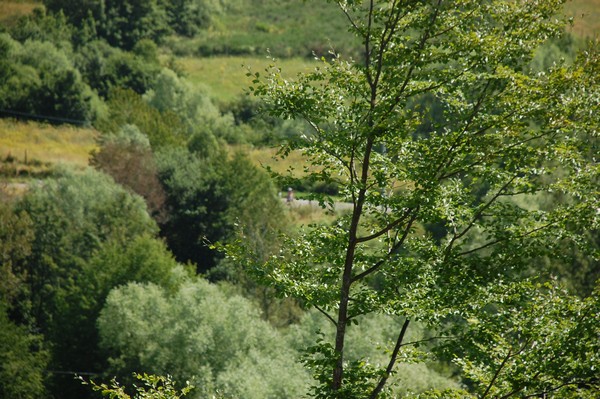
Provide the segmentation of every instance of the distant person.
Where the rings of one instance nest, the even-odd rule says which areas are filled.
[[[290,186],[288,189],[287,196],[287,201],[288,203],[293,201],[294,199],[294,195],[293,190]]]

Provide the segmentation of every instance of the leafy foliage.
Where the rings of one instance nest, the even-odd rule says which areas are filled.
[[[57,13],[62,12],[75,27],[82,28],[86,25],[92,26],[98,36],[104,39],[113,46],[131,50],[140,39],[151,39],[158,42],[169,30],[166,13],[158,0],[143,1],[139,0],[116,1],[112,0],[101,2],[89,0],[84,1],[62,0],[45,0],[44,4],[50,12]]]
[[[16,22],[15,26],[10,29],[10,33],[13,38],[23,44],[26,40],[33,40],[53,43],[59,48],[71,51],[71,46],[75,33],[73,28],[67,21],[64,14],[60,13],[53,15],[47,15],[42,8],[35,8],[32,14],[19,18]]]
[[[320,384],[312,395],[321,398],[377,397],[389,394],[387,385],[397,363],[405,361],[406,332],[415,320],[442,334],[433,344],[443,342],[447,327],[466,325],[477,309],[485,309],[503,321],[502,292],[514,286],[526,290],[521,277],[542,259],[560,257],[565,241],[586,251],[585,233],[598,228],[598,160],[589,157],[590,145],[597,138],[600,119],[591,111],[597,105],[599,56],[593,47],[572,64],[558,64],[544,73],[530,71],[534,52],[543,41],[561,31],[561,22],[555,18],[561,1],[519,2],[466,0],[459,2],[336,2],[364,49],[364,59],[357,61],[339,56],[292,80],[283,78],[277,66],[267,70],[264,77],[256,71],[253,92],[265,99],[275,115],[306,120],[313,130],[311,135],[283,146],[281,156],[300,149],[310,159],[312,180],[338,183],[341,194],[352,203],[352,212],[329,226],[312,226],[297,237],[289,236],[283,250],[261,265],[247,264],[263,282],[320,310],[335,326],[334,338],[315,346],[316,362],[310,363]],[[354,362],[348,361],[347,328],[368,313],[396,315],[405,318],[389,351],[388,363],[372,367],[367,358]],[[482,341],[476,370],[502,370],[502,356],[486,357],[496,348],[511,357],[515,349],[527,344],[525,334],[539,334],[528,317],[514,318],[512,330],[522,332],[511,347],[500,334]],[[546,381],[549,386],[530,388],[559,396],[569,394],[568,374],[557,380],[559,361],[549,366],[541,356],[529,359],[537,381]],[[464,376],[488,384],[479,395],[518,396],[524,388],[501,373],[494,377],[467,367]],[[545,323],[558,337],[573,331],[580,352],[594,353],[595,345],[581,329],[551,322]],[[567,199],[544,209],[522,205],[545,193],[559,193]],[[587,374],[577,384],[592,395],[597,389],[594,377]],[[243,247],[230,250],[234,259],[242,261],[253,252]],[[555,309],[539,307],[546,320],[573,316],[554,313]],[[485,331],[467,328],[459,331],[457,340],[471,333],[482,339]],[[524,316],[534,317],[528,302],[516,301]],[[563,297],[565,309],[577,308],[577,298]],[[333,207],[332,197],[320,195],[323,206]],[[439,226],[435,236],[426,230],[427,226]],[[431,104],[416,105],[427,95]],[[588,320],[580,319],[574,325],[587,326]],[[585,369],[587,359],[575,359]],[[556,351],[557,358],[569,362]]]
[[[217,0],[176,0],[164,2],[169,24],[177,34],[191,37],[198,33],[201,29],[205,29],[211,26],[214,18],[223,12],[223,8],[232,0],[225,1]]]
[[[98,321],[103,345],[111,351],[112,371],[122,375],[132,370],[143,369],[151,373],[172,374],[176,380],[188,380],[198,387],[194,393],[201,397],[220,392],[226,397],[269,398],[298,397],[305,387],[306,377],[299,364],[295,363],[295,353],[288,348],[284,340],[267,322],[260,320],[260,316],[248,301],[238,296],[228,296],[217,287],[202,280],[185,283],[171,296],[155,285],[130,284],[112,291]]]
[[[34,236],[31,224],[31,220],[25,212],[19,213],[15,213],[9,203],[0,203],[0,300],[10,304],[24,287],[21,286],[26,276],[21,269],[19,270],[18,265],[31,254],[33,237]]]
[[[14,274],[24,276],[22,287],[15,301],[15,320],[40,331],[47,340],[54,343],[50,366],[55,370],[77,370],[89,372],[101,366],[102,359],[98,351],[95,320],[106,295],[111,287],[139,277],[142,281],[166,281],[175,262],[165,254],[165,247],[147,241],[140,251],[154,255],[152,259],[136,256],[136,249],[142,244],[137,237],[152,236],[158,228],[147,213],[143,200],[119,187],[107,176],[91,170],[80,173],[65,170],[60,176],[46,181],[40,186],[35,187],[16,204],[16,214],[25,213],[31,221],[31,253],[13,265]],[[68,375],[59,373],[52,376],[54,392],[76,396],[73,390],[81,390]],[[106,264],[95,258],[101,254],[108,259],[111,253],[114,263]],[[126,266],[125,256],[136,260],[135,265]]]
[[[110,175],[118,183],[130,189],[144,198],[149,212],[155,220],[162,221],[166,211],[164,208],[166,196],[158,177],[157,169],[147,136],[143,135],[135,125],[124,125],[116,135],[107,135],[102,140],[100,149],[93,152],[90,163],[93,167]]]
[[[500,284],[488,293],[489,297],[483,301],[467,320],[467,324],[456,329],[464,328],[466,332],[458,341],[450,340],[443,348],[463,370],[477,398],[523,396],[536,397],[552,395],[559,398],[582,397],[594,397],[600,389],[597,373],[598,356],[600,349],[597,337],[600,330],[598,323],[598,312],[600,303],[596,292],[584,300],[566,294],[552,284],[540,285],[523,283],[508,285]]]
[[[151,148],[156,150],[162,147],[167,147],[185,143],[187,136],[187,132],[186,127],[183,123],[180,116],[168,111],[162,112],[150,105],[139,95],[131,90],[118,88],[111,91],[108,98],[109,117],[99,120],[96,125],[99,130],[108,134],[116,134],[127,125],[131,125],[136,127],[148,138]]]
[[[212,136],[224,139],[231,143],[239,140],[235,135],[233,119],[230,115],[222,115],[220,111],[212,101],[206,92],[194,86],[171,70],[165,68],[158,77],[155,85],[143,96],[149,104],[162,112],[172,112],[179,116],[187,129],[189,137],[199,135]]]
[[[0,297],[0,395],[4,398],[36,399],[45,397],[44,374],[48,361],[48,352],[43,347],[43,341],[41,336],[29,333],[26,327],[18,326],[10,321],[7,315],[7,308],[5,302]]]
[[[130,89],[139,94],[143,94],[154,84],[155,80],[161,69],[158,59],[156,46],[151,40],[142,40],[129,52],[111,46],[103,40],[94,40],[86,43],[78,49],[75,59],[75,63],[86,81],[101,97],[107,98],[112,89],[126,90]]]
[[[167,196],[166,204],[169,212],[165,222],[161,224],[161,231],[170,247],[179,261],[184,262],[190,261],[197,265],[199,272],[206,272],[217,264],[220,253],[211,248],[209,244],[234,239],[237,224],[243,231],[258,253],[264,254],[269,246],[269,240],[283,219],[281,204],[274,194],[273,187],[267,177],[241,156],[228,160],[223,152],[214,152],[209,156],[203,156],[180,149],[160,153],[157,160],[159,175]]]
[[[0,108],[20,115],[20,113],[30,114],[34,117],[44,120],[67,122],[82,124],[88,123],[96,117],[100,111],[97,107],[97,102],[91,89],[83,82],[80,74],[69,59],[68,54],[50,42],[31,40],[21,44],[6,34],[1,34],[0,39],[0,56],[2,60],[0,68]]]
[[[134,385],[136,392],[133,397],[135,399],[179,399],[188,394],[194,387],[188,384],[180,391],[176,389],[174,381],[168,376],[166,377],[135,373],[134,377],[142,382],[146,388]],[[113,378],[110,385],[104,384],[98,384],[93,381],[88,382],[82,379],[82,384],[90,385],[94,391],[100,391],[102,395],[114,399],[131,399],[132,397],[126,393],[124,388]]]

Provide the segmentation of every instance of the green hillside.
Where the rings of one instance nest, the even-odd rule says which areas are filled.
[[[379,1],[339,0],[0,0],[0,399],[180,399],[190,386],[189,399],[380,399],[597,398],[600,324],[600,215],[597,102],[600,97],[600,52],[580,50],[600,34],[600,2],[547,0]],[[563,30],[562,12],[572,17],[572,25]]]

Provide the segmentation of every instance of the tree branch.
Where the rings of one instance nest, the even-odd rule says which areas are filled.
[[[466,251],[459,253],[458,256],[463,256],[468,255],[489,247],[508,240],[510,238],[504,238],[502,239],[494,240],[479,247]],[[520,235],[513,237],[518,239],[526,237],[538,231],[542,230],[551,226],[559,222],[556,221],[549,223]]]
[[[384,375],[381,378],[378,384],[372,392],[369,398],[374,399],[379,395],[386,383],[393,370],[395,364],[406,332],[410,321],[409,319],[406,319],[399,334],[397,341]]]
[[[492,379],[488,385],[485,391],[481,397],[480,399],[484,399],[487,395],[493,386],[497,378],[509,359],[512,355],[512,352],[509,350],[508,354],[506,356],[503,360],[501,364],[496,371]]]
[[[361,243],[369,241],[377,238],[385,234],[394,228],[398,226],[407,219],[410,213],[415,210],[410,208],[405,211],[403,216],[389,224],[385,227],[379,231],[368,236],[360,237],[357,238],[357,243]]]
[[[352,283],[362,279],[368,275],[374,272],[382,266],[393,254],[397,250],[402,246],[409,233],[413,223],[416,219],[418,212],[418,208],[416,208],[414,214],[411,218],[407,224],[405,228],[402,236],[399,241],[397,241],[383,258],[368,269],[352,278]]]
[[[445,250],[445,253],[448,254],[452,248],[456,240],[464,236],[474,226],[476,221],[480,218],[484,211],[490,207],[501,195],[503,191],[507,189],[510,184],[515,180],[517,176],[513,176],[509,181],[505,183],[491,199],[482,207],[477,211],[467,226],[463,230],[463,231],[457,234],[455,233],[452,238]]]
[[[328,319],[336,326],[337,326],[337,322],[332,318],[334,317],[331,316],[324,310],[317,305],[313,305],[314,307]]]

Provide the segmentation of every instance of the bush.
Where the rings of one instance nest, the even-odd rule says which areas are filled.
[[[65,122],[80,124],[86,124],[94,120],[101,112],[99,102],[95,100],[95,95],[88,85],[84,83],[79,72],[69,59],[68,54],[51,43],[31,40],[21,45],[6,34],[0,34],[0,59],[3,59],[0,68],[0,108],[13,115],[45,120],[58,123]]]
[[[259,313],[248,300],[238,296],[227,295],[217,286],[200,280],[186,283],[175,293],[169,294],[155,285],[130,284],[116,289],[110,293],[105,306],[98,321],[103,346],[111,352],[112,371],[126,379],[131,370],[140,370],[163,375],[170,373],[178,381],[189,381],[199,387],[193,392],[195,397],[208,397],[218,391],[226,397],[242,397],[251,399],[299,398],[305,391],[308,379],[300,364],[295,361],[297,353],[288,346],[280,334],[261,318]]]
[[[96,90],[101,97],[107,98],[112,88],[130,89],[139,94],[143,94],[152,87],[160,70],[156,47],[153,42],[146,40],[139,42],[132,53],[111,46],[103,40],[96,40],[86,44],[79,49],[75,61],[85,80],[90,86]]]

